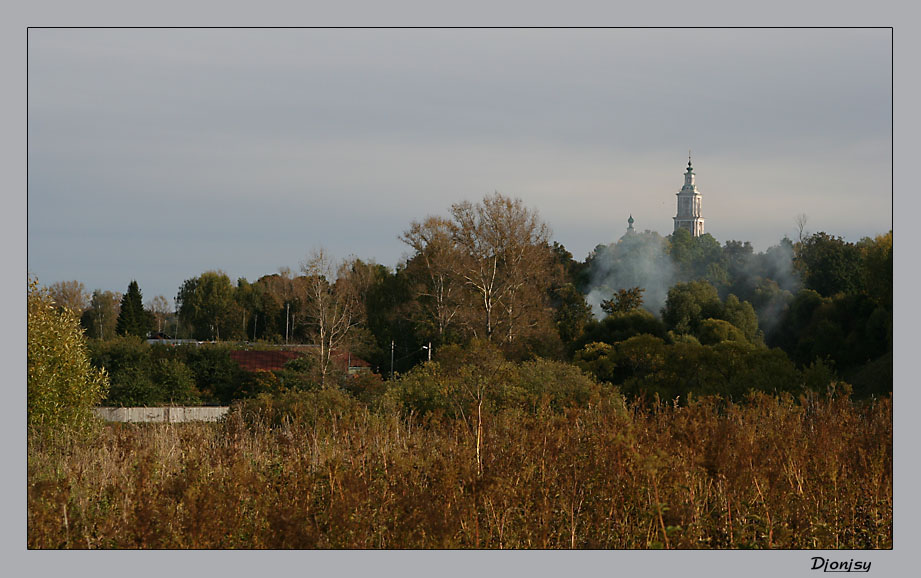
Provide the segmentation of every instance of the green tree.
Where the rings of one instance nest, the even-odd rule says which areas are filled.
[[[753,343],[762,343],[763,340],[758,328],[758,319],[753,307],[748,301],[740,301],[735,295],[729,294],[724,302],[720,319],[725,320],[740,330],[743,334],[748,342]]]
[[[162,400],[152,378],[151,348],[140,338],[134,335],[128,335],[104,341],[100,340],[90,343],[90,359],[94,366],[105,369],[109,376],[110,386],[104,404],[111,406],[146,406],[158,404]]]
[[[687,333],[696,334],[702,320],[709,318],[720,318],[722,313],[722,305],[716,288],[706,281],[694,281],[686,283],[678,283],[669,290],[665,308],[663,312],[663,320],[668,327],[679,333]]]
[[[225,404],[242,396],[247,379],[247,375],[231,357],[229,347],[218,344],[207,344],[202,346],[190,345],[184,345],[176,348],[177,357],[190,369],[194,377],[196,389],[205,402],[218,401]]]
[[[842,238],[829,235],[823,232],[819,232],[805,238],[795,246],[796,255],[793,263],[801,273],[805,287],[814,290],[824,296],[832,296],[838,293],[853,294],[859,292],[862,287],[860,264],[860,250],[856,245],[845,242]]]
[[[621,289],[615,292],[611,300],[603,300],[600,307],[609,315],[616,313],[628,313],[642,307],[643,303],[643,295],[644,289],[640,287],[633,287],[629,289]]]
[[[37,431],[51,432],[60,427],[84,427],[92,421],[91,408],[102,400],[108,388],[108,379],[105,372],[94,368],[90,363],[86,343],[75,312],[69,309],[56,310],[54,302],[47,290],[39,287],[37,280],[30,280],[28,285],[27,310],[27,410],[29,427]]]
[[[669,328],[677,334],[689,334],[699,338],[703,320],[716,319],[726,321],[740,330],[749,343],[762,344],[762,335],[758,328],[758,318],[751,303],[741,301],[733,294],[728,295],[725,302],[720,301],[716,288],[704,280],[687,283],[678,283],[669,290],[669,296],[663,314],[663,320]],[[711,326],[707,339],[713,338]]]
[[[663,322],[647,310],[641,309],[625,313],[614,313],[599,321],[592,321],[586,324],[584,330],[582,338],[576,344],[582,346],[592,342],[599,342],[614,344],[638,335],[648,334],[660,338],[666,338],[666,328]]]
[[[116,324],[116,333],[119,335],[132,335],[144,338],[148,333],[152,324],[152,317],[150,313],[144,309],[142,295],[137,282],[133,279],[129,284],[127,293],[123,296],[119,313]]]
[[[195,339],[221,340],[222,329],[226,337],[234,322],[234,287],[229,277],[223,271],[208,271],[199,276],[185,281],[176,297],[180,321],[189,326]]]
[[[690,232],[684,229],[679,229],[668,237],[669,245],[669,254],[677,270],[678,278],[688,281],[707,277],[708,273],[714,274],[714,270],[709,266],[722,264],[723,251],[718,241],[709,234],[705,234],[698,237],[691,236]],[[724,273],[720,272],[719,277]]]
[[[702,321],[698,334],[699,342],[704,345],[713,345],[726,341],[732,341],[744,343],[749,341],[741,330],[729,322],[719,319],[714,319],[710,318]]]
[[[424,359],[424,355],[411,355],[415,351],[419,351],[430,342],[436,349],[446,342],[458,340],[453,327],[449,324],[443,333],[439,331],[435,320],[419,301],[419,281],[409,269],[410,265],[392,270],[379,264],[368,264],[369,279],[360,294],[365,312],[365,327],[373,338],[373,346],[354,351],[374,367],[390,369],[391,343],[394,343],[394,370],[403,373]]]
[[[199,395],[195,385],[195,379],[193,373],[182,361],[175,359],[158,359],[153,364],[153,380],[158,390],[159,396],[158,401],[180,405],[192,405],[200,403]]]
[[[551,297],[551,304],[555,312],[554,319],[559,336],[563,343],[569,346],[581,339],[585,327],[593,321],[591,308],[586,301],[584,295],[578,291],[573,283],[565,283],[554,288]]]
[[[550,408],[558,411],[572,407],[584,407],[592,401],[598,398],[600,387],[588,374],[571,364],[539,358],[522,363],[518,368],[516,385],[524,394],[520,404],[529,411],[537,411],[542,403],[547,403]]]
[[[862,284],[871,298],[884,307],[891,311],[893,299],[893,271],[892,230],[887,233],[873,238],[864,238],[858,245],[861,255],[861,274]]]

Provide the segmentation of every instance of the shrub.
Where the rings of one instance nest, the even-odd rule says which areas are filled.
[[[258,426],[263,425],[275,427],[287,424],[305,426],[312,428],[324,423],[334,423],[366,412],[365,408],[356,400],[344,392],[329,388],[315,391],[291,391],[273,395],[261,394],[256,397],[235,402],[232,407],[231,411],[239,414],[245,423]]]
[[[556,410],[573,407],[584,407],[599,397],[600,387],[592,378],[573,365],[542,359],[538,359],[524,363],[519,367],[517,385],[524,393],[522,407],[535,412],[544,400],[552,408]]]
[[[174,359],[159,359],[153,365],[153,378],[156,384],[159,401],[175,404],[192,405],[200,403],[200,399],[195,384],[194,376],[190,369],[181,361]]]
[[[179,347],[177,353],[194,375],[196,386],[203,398],[207,401],[215,400],[224,403],[228,403],[232,400],[241,397],[243,388],[246,382],[246,374],[230,356],[230,349],[224,346],[211,345]]]

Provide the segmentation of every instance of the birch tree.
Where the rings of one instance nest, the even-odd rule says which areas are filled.
[[[549,246],[550,230],[536,212],[525,207],[520,199],[512,199],[495,192],[476,205],[466,201],[452,206],[452,237],[461,254],[456,273],[476,297],[479,320],[472,320],[473,335],[492,341],[497,333],[501,333],[503,341],[511,343],[527,329],[536,326],[539,318],[547,313],[545,308],[546,294],[552,280],[552,252]]]
[[[335,263],[322,248],[313,250],[301,267],[301,271],[305,274],[306,317],[313,330],[315,342],[319,349],[319,367],[321,386],[326,387],[326,379],[329,373],[331,356],[333,351],[346,343],[350,330],[358,324],[362,317],[361,303],[358,295],[358,291],[349,273],[350,267],[348,262]]]

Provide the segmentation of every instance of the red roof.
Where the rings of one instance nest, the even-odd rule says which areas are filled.
[[[279,350],[235,350],[230,352],[230,356],[243,370],[253,372],[258,370],[273,371],[282,369],[284,364],[305,354],[305,351]],[[346,351],[342,352],[334,350],[331,356],[333,363],[345,368],[347,364],[351,368],[366,367],[371,368],[370,364],[364,360],[350,354]]]
[[[243,370],[253,372],[259,370],[272,371],[281,369],[285,363],[302,355],[301,352],[281,350],[237,350],[230,352],[230,356]]]

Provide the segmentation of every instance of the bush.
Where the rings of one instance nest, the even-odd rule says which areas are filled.
[[[174,359],[159,359],[153,365],[153,376],[159,396],[159,400],[170,404],[193,405],[201,403],[195,384],[194,376],[190,369],[181,361]]]
[[[590,344],[576,354],[574,363],[597,378],[622,387],[624,393],[634,397],[652,397],[656,395],[663,399],[687,398],[690,394],[703,395],[717,394],[740,400],[749,390],[769,392],[801,392],[805,377],[782,350],[765,348],[748,343],[738,329],[723,321],[717,321],[713,324],[713,345],[703,345],[697,342],[679,340],[669,344],[662,340],[648,335],[637,336],[612,346],[598,343]],[[736,339],[718,340],[720,328],[726,330],[728,335],[734,335]],[[813,381],[822,377],[810,376]]]
[[[469,348],[453,346],[444,348],[438,361],[418,366],[391,384],[387,392],[385,404],[402,408],[403,412],[418,415],[440,412],[450,417],[470,415],[480,403],[486,411],[496,412],[505,409],[519,409],[533,413],[546,406],[558,411],[573,407],[583,407],[599,399],[600,385],[578,367],[566,363],[540,358],[517,364],[505,360],[494,346],[483,342],[474,342]]]
[[[231,411],[240,415],[245,423],[255,426],[265,426],[276,427],[289,424],[313,428],[325,424],[336,424],[340,421],[366,413],[365,408],[356,400],[344,392],[334,389],[325,389],[312,391],[290,391],[274,395],[262,394],[252,398],[235,402]]]
[[[577,367],[570,364],[541,359],[523,363],[519,368],[517,384],[524,393],[521,406],[534,412],[545,402],[554,410],[574,407],[584,407],[599,397],[600,387],[593,379]]]
[[[242,396],[247,378],[246,374],[230,356],[230,349],[224,346],[208,345],[201,346],[179,346],[177,353],[193,373],[197,389],[206,401],[214,400],[223,403],[227,403]]]

